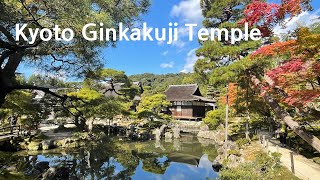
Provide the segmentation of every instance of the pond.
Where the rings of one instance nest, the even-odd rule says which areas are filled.
[[[56,149],[48,151],[41,151],[31,154],[31,152],[21,152],[18,154],[19,158],[19,170],[25,172],[25,174],[33,174],[35,167],[39,166],[39,162],[49,163],[49,167],[60,168],[60,174],[62,178],[75,179],[153,179],[172,179],[176,180],[181,179],[213,179],[217,177],[217,174],[212,167],[212,162],[217,155],[216,149],[214,144],[210,144],[208,140],[200,139],[200,140],[193,136],[184,136],[180,139],[168,141],[163,141],[127,142],[116,139],[91,143],[87,143],[86,147],[69,150]]]

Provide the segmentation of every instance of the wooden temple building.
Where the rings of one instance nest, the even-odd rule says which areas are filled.
[[[171,102],[171,107],[170,105],[169,109],[174,119],[181,120],[189,120],[198,121],[205,117],[206,112],[215,108],[215,103],[217,102],[213,99],[210,99],[203,97],[199,89],[198,85],[194,84],[190,84],[188,85],[170,85],[166,92],[165,92],[167,99],[167,100]]]

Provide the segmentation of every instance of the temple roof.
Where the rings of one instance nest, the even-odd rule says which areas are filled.
[[[166,92],[165,92],[168,101],[193,101],[212,102],[217,102],[213,99],[209,99],[202,96],[198,86],[197,84],[189,84],[187,85],[170,85]]]

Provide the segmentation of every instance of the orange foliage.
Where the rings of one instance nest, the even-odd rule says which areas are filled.
[[[229,83],[228,86],[228,102],[229,106],[233,106],[235,104],[238,91],[237,90],[237,84],[235,83]],[[221,99],[222,104],[226,104],[226,96],[222,96]]]
[[[296,40],[288,40],[290,41],[281,42],[277,42],[269,45],[263,46],[257,50],[253,53],[251,54],[251,58],[254,58],[260,56],[274,56],[279,54],[290,53],[294,52],[297,47],[297,45]]]

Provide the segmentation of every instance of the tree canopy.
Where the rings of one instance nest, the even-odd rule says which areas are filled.
[[[14,77],[17,68],[21,63],[34,64],[38,68],[45,71],[50,71],[52,74],[69,72],[66,75],[77,76],[82,76],[101,67],[102,67],[102,59],[99,55],[99,51],[103,47],[116,45],[111,41],[106,42],[100,41],[87,41],[80,36],[81,28],[88,23],[103,23],[103,27],[116,29],[120,21],[127,27],[132,27],[141,14],[146,12],[149,5],[149,0],[126,0],[122,1],[114,0],[97,1],[93,0],[77,1],[65,1],[61,0],[47,1],[30,1],[21,0],[17,1],[5,0],[0,2],[0,9],[1,13],[0,22],[0,50],[1,54],[0,59],[0,82],[1,86],[0,91],[0,104],[2,105],[7,94],[16,89],[24,88],[16,82]],[[40,30],[46,28],[52,29],[56,24],[61,28],[72,28],[75,32],[75,38],[71,41],[43,41],[37,36],[36,40],[32,45],[22,40],[16,42],[13,34],[16,24],[27,24],[27,28],[40,28]],[[30,33],[24,32],[29,37]],[[29,85],[27,88],[33,88]]]
[[[195,72],[201,76],[206,78],[204,82],[212,86],[217,87],[218,91],[229,94],[229,104],[232,107],[231,116],[236,117],[236,116],[243,117],[246,113],[248,119],[257,113],[262,118],[269,118],[275,115],[287,122],[292,129],[298,128],[298,124],[291,120],[309,120],[311,119],[318,120],[319,108],[319,59],[319,25],[315,23],[311,26],[307,27],[299,27],[294,31],[290,32],[284,37],[273,34],[273,30],[276,25],[280,25],[285,26],[286,18],[290,19],[298,15],[304,11],[313,10],[308,0],[285,0],[277,4],[259,0],[249,1],[228,0],[224,1],[209,1],[203,0],[201,3],[202,12],[205,18],[203,25],[208,28],[213,27],[224,27],[229,28],[243,25],[247,21],[249,24],[250,28],[258,27],[262,32],[263,36],[263,41],[244,41],[234,45],[231,44],[227,41],[210,41],[200,42],[201,46],[197,51],[197,55],[203,57],[198,60],[195,66]],[[231,83],[235,83],[236,91],[230,88]],[[307,136],[296,132],[304,138]],[[226,85],[230,85],[227,91]],[[318,145],[315,146],[317,150]]]

